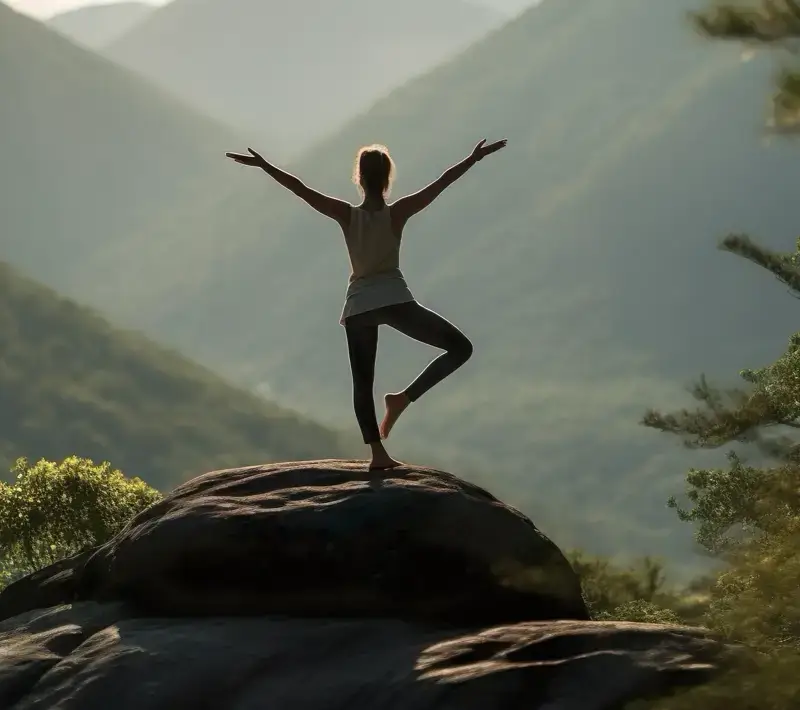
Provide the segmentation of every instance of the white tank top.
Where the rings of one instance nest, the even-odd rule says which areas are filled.
[[[351,273],[344,306],[340,320],[342,326],[347,317],[386,306],[414,300],[399,266],[400,240],[393,232],[389,205],[385,205],[381,210],[372,212],[353,206],[351,210],[350,221],[345,237],[351,266]]]

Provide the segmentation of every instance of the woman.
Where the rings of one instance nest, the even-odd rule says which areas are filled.
[[[431,204],[437,196],[483,158],[505,147],[506,139],[488,145],[482,139],[469,156],[447,170],[435,181],[420,191],[399,199],[389,206],[386,202],[395,174],[395,166],[385,146],[374,145],[361,148],[356,157],[353,179],[362,196],[362,203],[356,206],[313,190],[296,177],[270,164],[251,148],[247,154],[227,153],[228,157],[240,164],[260,168],[319,212],[338,222],[344,235],[352,270],[340,323],[345,327],[353,384],[354,409],[364,442],[373,450],[369,469],[390,469],[402,465],[388,454],[383,444],[398,418],[409,405],[466,362],[472,354],[472,345],[463,333],[442,317],[415,301],[399,267],[399,254],[402,234],[408,220]],[[385,417],[378,427],[373,392],[379,325],[387,325],[416,340],[443,350],[404,391],[385,395]]]

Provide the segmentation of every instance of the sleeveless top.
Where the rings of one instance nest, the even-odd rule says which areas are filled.
[[[387,306],[414,300],[399,266],[400,240],[393,232],[389,205],[385,205],[382,210],[370,212],[352,205],[349,227],[344,235],[351,265],[351,273],[344,306],[340,319],[342,326],[347,317]]]

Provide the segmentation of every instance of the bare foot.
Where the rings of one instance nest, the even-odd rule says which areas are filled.
[[[394,469],[403,465],[402,463],[391,458],[387,453],[383,455],[374,455],[369,465],[369,471]]]
[[[407,395],[401,393],[397,394],[386,394],[384,398],[386,411],[382,422],[380,426],[380,434],[383,439],[387,439],[397,420],[410,403]]]

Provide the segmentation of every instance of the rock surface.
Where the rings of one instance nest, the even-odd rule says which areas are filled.
[[[381,475],[370,475],[362,462],[324,461],[263,466],[213,472],[191,480],[136,518],[112,541],[91,553],[62,563],[9,587],[0,598],[0,619],[38,607],[78,601],[125,601],[152,615],[291,614],[296,616],[425,618],[456,625],[555,619],[588,619],[579,580],[561,551],[522,514],[498,501],[486,491],[441,471],[407,467]]]
[[[616,710],[632,699],[662,694],[680,686],[705,682],[731,659],[728,649],[698,629],[654,625],[589,621],[575,574],[561,552],[530,521],[483,490],[442,472],[408,467],[382,475],[370,475],[361,463],[331,461],[276,465],[210,473],[189,482],[137,517],[111,542],[11,584],[0,595],[0,708],[11,710],[174,710],[178,708],[229,710],[368,708],[372,710]]]
[[[121,605],[88,603],[28,613],[0,624],[0,706],[5,710],[178,710],[240,710],[365,708],[380,710],[611,710],[631,699],[661,693],[675,687],[707,681],[718,662],[718,645],[693,630],[633,624],[598,622],[533,622],[458,633],[395,620],[319,620],[251,618],[205,618],[189,619],[135,618]]]

